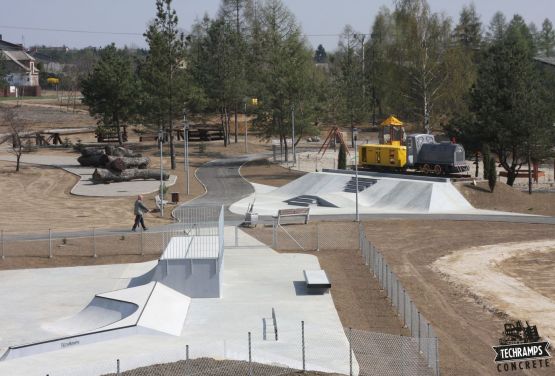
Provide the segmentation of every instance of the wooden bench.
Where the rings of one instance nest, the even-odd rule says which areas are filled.
[[[277,215],[277,216],[272,217],[277,221],[277,225],[280,225],[280,222],[281,218],[286,217],[304,217],[304,224],[307,224],[309,219],[309,209],[307,206],[307,208],[285,209],[279,209]]]
[[[307,288],[310,293],[324,293],[331,288],[331,283],[324,270],[303,270],[303,272]]]

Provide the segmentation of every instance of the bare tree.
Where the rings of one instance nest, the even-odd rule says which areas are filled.
[[[17,107],[13,108],[4,108],[3,111],[2,121],[7,128],[10,136],[11,136],[12,146],[9,152],[16,156],[16,172],[19,172],[20,166],[20,160],[22,155],[26,150],[23,144],[23,136],[28,133],[27,129],[26,124],[23,119],[19,118],[18,108]]]

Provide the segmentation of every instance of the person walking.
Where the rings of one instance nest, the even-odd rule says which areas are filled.
[[[138,195],[137,199],[134,204],[134,208],[135,220],[134,224],[132,228],[132,231],[136,231],[136,229],[139,225],[140,224],[145,231],[148,230],[145,225],[144,222],[143,214],[151,211],[143,204],[142,199],[143,199],[142,195]]]

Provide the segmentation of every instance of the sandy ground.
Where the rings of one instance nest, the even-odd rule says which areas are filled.
[[[489,222],[423,221],[371,221],[365,223],[367,236],[381,252],[406,289],[421,312],[431,323],[438,334],[440,342],[440,366],[443,375],[483,375],[496,373],[491,346],[497,344],[508,315],[494,311],[467,290],[447,280],[430,267],[436,260],[458,250],[501,243],[511,242],[533,241],[541,239],[555,240],[554,227],[549,225],[533,225]],[[542,375],[549,374],[538,370],[535,374]],[[535,278],[533,273],[529,278]]]
[[[553,275],[555,268],[555,247],[549,252],[538,252],[534,251],[516,255],[505,260],[497,265],[500,270],[505,274],[514,278],[522,282],[535,291],[540,293],[546,297],[555,300],[555,292],[553,282]]]
[[[15,162],[0,162],[0,189],[2,193],[4,215],[0,219],[0,228],[8,232],[33,232],[51,229],[56,230],[116,227],[131,227],[133,220],[132,207],[135,197],[123,198],[100,198],[75,196],[70,194],[71,189],[77,181],[77,177],[63,170],[44,166],[23,165],[20,173],[15,173]],[[170,187],[166,197],[168,200],[170,192],[179,192],[181,203],[204,193],[204,187],[194,178],[194,171],[205,162],[228,155],[237,155],[242,154],[244,146],[240,144],[232,144],[226,149],[221,141],[204,142],[204,152],[200,147],[200,143],[192,143],[190,147],[190,195],[186,196],[186,184],[183,160],[183,144],[176,143],[177,168],[170,173],[178,176],[176,184]],[[150,157],[152,168],[159,168],[159,154],[155,145],[151,142],[147,143],[129,145],[129,147]],[[171,210],[176,206],[168,205],[165,211],[165,219],[160,218],[158,213],[149,213],[145,218],[147,226],[168,223],[171,219]],[[70,149],[42,149],[37,154],[78,155]],[[145,204],[151,209],[155,209],[154,194],[145,195]],[[254,144],[249,146],[252,152],[265,151],[267,146],[261,144]],[[165,168],[169,168],[169,160],[167,150],[163,150],[166,156],[164,160]]]
[[[265,160],[259,160],[245,164],[240,170],[241,175],[246,179],[251,182],[273,186],[280,187],[297,178],[304,175],[304,172],[292,170],[278,165]]]
[[[538,280],[545,281],[553,277],[553,263],[542,269],[544,273],[534,270],[525,270],[526,266],[520,262],[522,258],[531,253],[544,255],[555,254],[555,240],[545,240],[536,242],[506,243],[477,247],[458,251],[437,260],[433,263],[433,270],[446,275],[449,280],[466,288],[480,300],[486,306],[493,311],[499,311],[517,319],[527,320],[538,326],[541,335],[551,341],[555,340],[555,286],[544,286],[543,294],[535,290],[534,286]],[[508,275],[498,266],[510,258],[517,258],[505,267],[515,270],[515,262],[525,268],[520,268],[519,279]]]
[[[531,195],[509,186],[504,183],[498,182],[497,183],[493,193],[490,192],[487,182],[478,182],[476,187],[466,182],[459,182],[454,184],[468,201],[476,208],[531,214],[555,216],[555,193],[545,193],[535,192]]]

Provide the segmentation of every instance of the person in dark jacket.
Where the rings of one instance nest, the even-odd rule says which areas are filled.
[[[148,213],[150,210],[143,204],[142,199],[143,199],[142,195],[138,195],[137,199],[134,204],[134,208],[135,220],[133,227],[132,226],[132,231],[136,231],[136,229],[139,225],[140,224],[145,232],[147,229],[144,223],[144,219],[143,217],[144,213]]]

